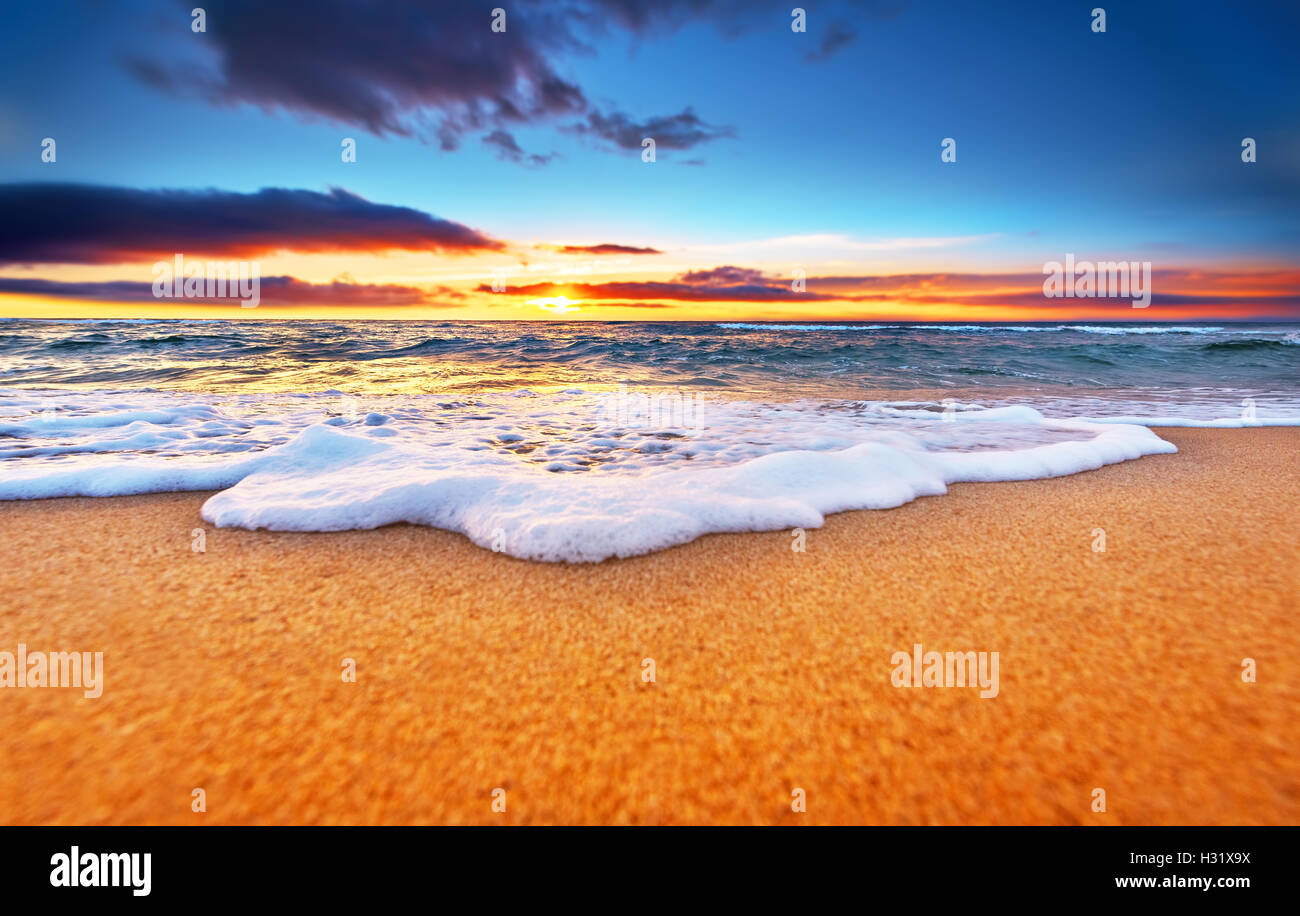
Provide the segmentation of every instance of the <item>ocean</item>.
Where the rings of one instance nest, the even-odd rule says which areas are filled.
[[[586,562],[659,550],[711,532],[816,528],[830,511],[891,508],[963,481],[1018,480],[1069,474],[1175,449],[1153,427],[1300,425],[1300,326],[1283,324],[871,324],[127,320],[0,320],[0,500],[212,489],[201,515],[209,525],[329,532],[407,522],[458,531],[485,548],[532,560]]]

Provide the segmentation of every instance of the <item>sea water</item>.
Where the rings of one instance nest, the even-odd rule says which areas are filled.
[[[210,525],[302,531],[365,529],[403,521],[458,531],[484,547],[535,560],[582,562],[647,553],[714,532],[817,527],[828,512],[895,507],[963,481],[1021,480],[1076,473],[1123,460],[1176,451],[1152,427],[1300,425],[1300,336],[1295,325],[862,324],[324,321],[48,321],[0,320],[0,500],[189,490],[214,491],[201,512]]]

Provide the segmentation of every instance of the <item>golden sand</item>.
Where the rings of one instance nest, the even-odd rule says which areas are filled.
[[[1293,823],[1300,821],[1300,659],[1297,463],[1300,429],[1159,430],[1182,451],[1047,481],[964,485],[894,510],[842,513],[807,535],[806,553],[793,552],[790,532],[714,536],[650,556],[589,566],[539,565],[482,550],[455,534],[409,526],[329,535],[213,530],[198,519],[204,493],[0,503],[0,650],[104,651],[105,694],[92,700],[73,689],[0,689],[0,822],[30,824],[464,823],[1046,823],[1050,824]],[[920,641],[927,650],[999,652],[1000,695],[981,700],[976,689],[894,688],[890,656]],[[1256,660],[1258,682],[1242,682],[1242,659]],[[357,683],[342,681],[343,658],[356,659]],[[192,789],[205,790],[207,812],[191,811]],[[196,527],[206,527],[206,553],[190,549]],[[805,790],[807,813],[791,811],[793,789]],[[1094,788],[1106,790],[1106,813],[1092,811]],[[505,789],[506,812],[492,811],[495,788]],[[656,682],[642,682],[645,658],[654,659]],[[1094,528],[1105,529],[1106,552],[1094,552]]]

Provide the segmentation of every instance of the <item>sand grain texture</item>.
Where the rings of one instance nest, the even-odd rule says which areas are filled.
[[[190,550],[204,493],[0,503],[0,650],[104,650],[107,686],[101,700],[58,689],[0,689],[0,822],[27,824],[535,823],[1244,824],[1300,822],[1300,744],[1297,429],[1158,430],[1182,450],[1052,481],[963,485],[895,510],[835,515],[794,554],[789,532],[714,536],[648,557],[588,566],[538,565],[481,550],[456,534],[408,526],[331,535],[207,529],[205,554]],[[927,649],[1000,652],[1000,696],[984,701],[971,689],[895,689],[889,656],[920,641]],[[357,659],[358,683],[341,682],[342,658]],[[1242,683],[1241,660],[1257,659],[1258,683]],[[807,814],[790,811],[792,788],[807,791]],[[190,811],[192,788],[207,790],[207,813]],[[1107,789],[1107,813],[1090,810],[1093,787]],[[507,812],[490,810],[493,788],[507,789]],[[657,683],[641,683],[642,659],[655,659]],[[1106,529],[1106,553],[1091,550],[1096,527]]]

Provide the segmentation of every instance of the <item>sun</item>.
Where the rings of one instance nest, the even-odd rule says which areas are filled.
[[[578,311],[574,300],[571,300],[564,296],[530,299],[526,304],[539,306],[544,310],[557,314],[561,314]]]

